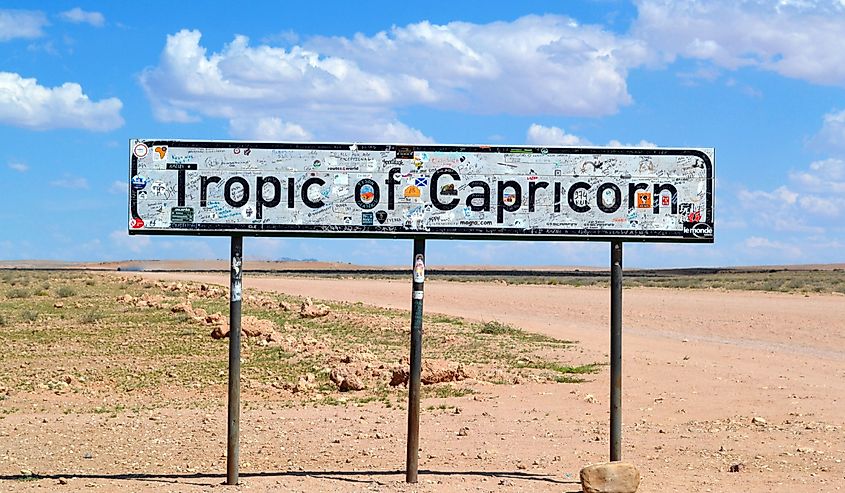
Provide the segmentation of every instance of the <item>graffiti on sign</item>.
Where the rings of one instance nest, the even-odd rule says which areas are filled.
[[[608,148],[353,144],[295,144],[246,142],[133,140],[130,144],[130,206],[129,229],[131,234],[309,235],[470,238],[585,240],[627,239],[631,240],[713,242],[714,149]]]

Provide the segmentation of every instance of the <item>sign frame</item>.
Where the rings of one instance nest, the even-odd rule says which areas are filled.
[[[439,239],[525,241],[609,241],[640,242],[714,243],[715,150],[711,148],[578,147],[550,146],[423,144],[322,143],[209,140],[131,139],[130,149],[142,142],[151,152],[154,147],[225,149],[312,150],[339,151],[395,151],[404,153],[423,152],[496,153],[645,156],[687,156],[701,159],[705,169],[704,221],[684,223],[707,232],[700,237],[684,235],[682,231],[657,230],[560,228],[452,227],[431,227],[427,229],[409,230],[398,226],[366,225],[323,226],[315,224],[283,225],[260,223],[192,223],[190,228],[171,227],[166,229],[127,228],[130,235],[245,236],[367,238],[408,239],[418,238]],[[138,156],[130,150],[129,188],[129,202],[130,222],[139,217],[136,184],[138,169]]]

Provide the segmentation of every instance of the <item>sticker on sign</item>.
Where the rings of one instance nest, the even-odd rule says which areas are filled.
[[[149,140],[130,141],[130,234],[400,237],[571,240],[609,240],[697,242],[713,242],[714,148],[611,148],[323,143],[297,143]],[[150,183],[153,193],[139,193]]]

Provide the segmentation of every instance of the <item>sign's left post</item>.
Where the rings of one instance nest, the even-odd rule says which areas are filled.
[[[241,350],[241,320],[242,298],[242,252],[243,240],[242,236],[231,236],[230,298],[229,337],[228,416],[227,453],[227,485],[236,485],[238,481],[239,441],[240,403],[240,372]]]

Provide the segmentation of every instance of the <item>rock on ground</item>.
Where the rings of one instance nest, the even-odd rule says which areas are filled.
[[[580,472],[580,477],[582,486],[584,493],[635,493],[640,483],[640,473],[633,464],[621,462],[609,462],[605,463],[594,464],[583,468]]]
[[[470,377],[462,364],[458,363],[440,360],[424,360],[422,364],[421,379],[421,383],[425,385],[447,382],[460,381]],[[410,374],[408,369],[404,367],[392,369],[391,386],[408,385]]]
[[[241,326],[241,335],[245,337],[261,337],[269,341],[281,340],[280,335],[275,331],[276,327],[275,323],[269,320],[257,318],[253,316],[248,315],[242,317]],[[229,326],[226,320],[216,314],[205,317],[204,321],[208,324],[218,323],[211,332],[211,337],[215,339],[221,339],[229,336]]]
[[[315,318],[322,317],[328,315],[330,311],[328,307],[322,304],[314,304],[311,298],[306,298],[306,300],[301,304],[300,309],[300,317],[305,318]]]

